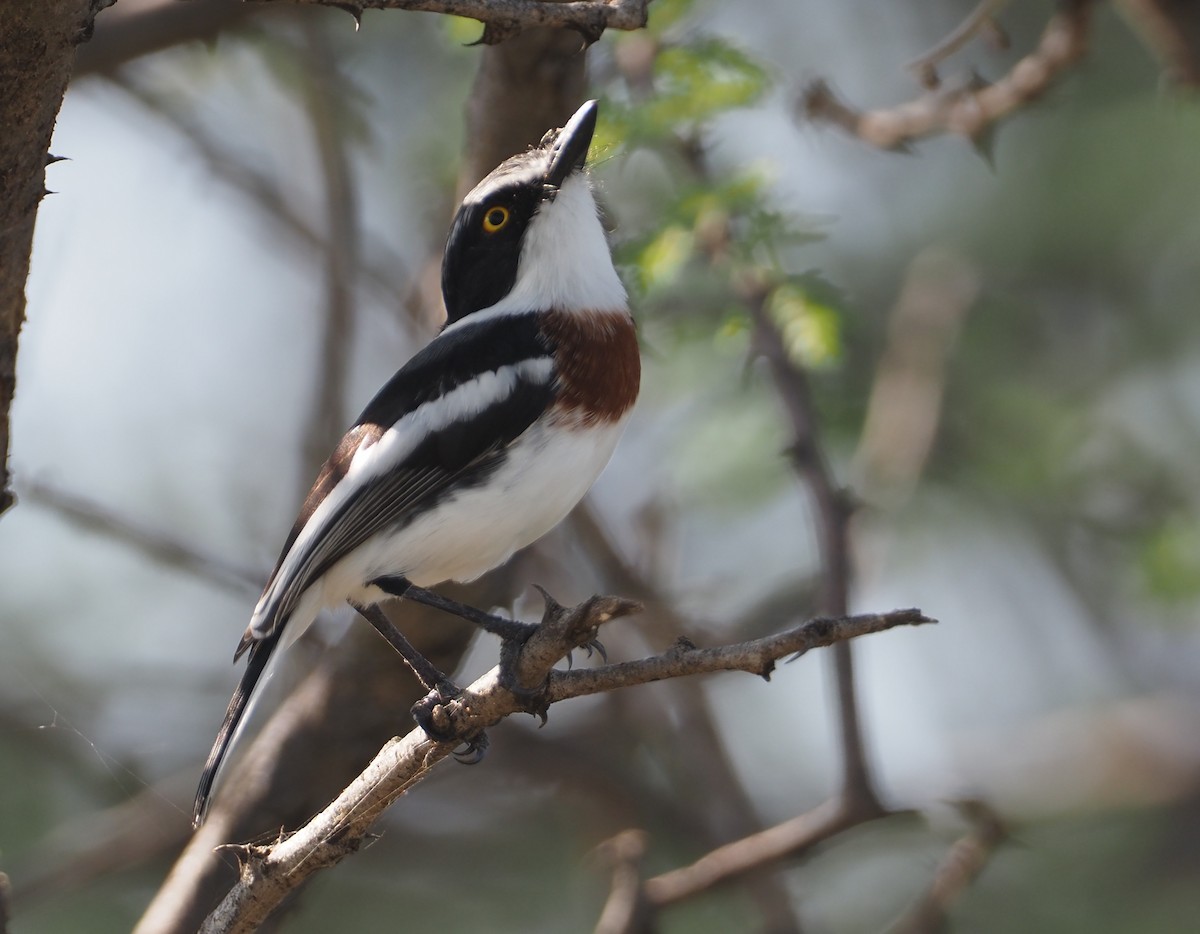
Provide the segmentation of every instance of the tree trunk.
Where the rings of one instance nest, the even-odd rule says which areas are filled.
[[[36,212],[45,191],[45,171],[53,129],[71,73],[76,46],[90,37],[96,12],[115,0],[5,0],[0,5],[0,514],[13,503],[8,465],[10,445],[10,410],[15,388],[15,372],[19,333],[25,314],[25,291]]]

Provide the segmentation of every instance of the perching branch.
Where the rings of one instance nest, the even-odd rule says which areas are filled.
[[[588,42],[595,42],[607,28],[630,31],[646,26],[648,0],[571,0],[564,2],[549,0],[288,0],[297,3],[330,6],[348,10],[358,21],[365,9],[391,9],[448,14],[476,20],[484,24],[485,30],[480,42],[484,44],[495,44],[531,28],[546,27],[571,29],[582,34]]]
[[[902,150],[918,139],[948,132],[979,141],[994,124],[1042,95],[1086,53],[1095,0],[1066,0],[1048,23],[1037,46],[996,82],[986,82],[975,76],[955,88],[929,90],[918,98],[892,108],[860,111],[839,99],[825,80],[813,82],[802,94],[801,109],[808,119],[832,123],[872,145],[885,150]],[[929,84],[927,73],[922,80]]]
[[[512,683],[523,686],[518,694],[503,685],[499,667],[484,675],[454,700],[434,711],[435,724],[456,738],[435,743],[419,728],[386,744],[371,764],[326,808],[297,833],[270,846],[236,848],[243,861],[240,881],[200,929],[207,934],[250,932],[277,907],[285,896],[316,871],[332,866],[360,848],[374,823],[387,807],[454,751],[456,745],[518,712],[544,714],[549,705],[560,700],[692,674],[722,670],[741,670],[768,677],[779,659],[898,626],[933,622],[914,609],[882,614],[813,620],[782,633],[742,644],[706,649],[681,642],[656,657],[580,671],[552,671],[554,665],[573,649],[591,642],[601,625],[636,611],[639,605],[618,597],[593,597],[573,608],[563,608],[549,598],[540,629],[508,659]]]

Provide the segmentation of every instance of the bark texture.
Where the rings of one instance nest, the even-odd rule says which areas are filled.
[[[15,369],[20,330],[25,318],[25,289],[37,209],[45,193],[45,173],[53,129],[72,70],[76,46],[90,36],[96,12],[113,0],[7,0],[0,4],[0,514],[12,504],[8,463],[10,447],[10,411],[15,389]]]

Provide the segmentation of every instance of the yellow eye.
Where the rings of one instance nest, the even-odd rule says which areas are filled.
[[[510,212],[507,208],[500,206],[493,206],[487,210],[483,218],[482,225],[483,229],[486,233],[491,234],[498,232],[506,226],[510,219]]]

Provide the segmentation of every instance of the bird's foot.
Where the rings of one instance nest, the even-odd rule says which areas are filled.
[[[599,655],[602,661],[607,664],[608,660],[607,652],[603,644],[597,638],[593,638],[578,647],[585,651],[588,659],[592,658],[594,654]],[[573,658],[574,652],[571,651],[566,655],[567,667],[569,671],[573,668]]]
[[[482,760],[488,747],[487,735],[482,731],[465,739],[459,735],[455,722],[453,702],[462,696],[462,690],[454,682],[443,678],[419,701],[411,709],[412,717],[431,739],[437,742],[459,742],[459,748],[453,753],[457,760],[465,764],[475,764]]]
[[[523,710],[539,718],[543,726],[546,722],[549,705],[547,694],[547,681],[531,686],[523,683],[518,673],[521,653],[532,635],[545,625],[552,621],[556,624],[569,610],[561,605],[542,587],[533,585],[542,595],[546,603],[542,623],[536,624],[524,623],[521,631],[511,638],[503,638],[500,657],[499,678],[501,686],[511,693]],[[596,636],[596,626],[589,625],[571,634],[576,640],[576,648],[585,650],[589,660],[595,652],[607,663],[607,652]],[[567,668],[573,667],[573,649],[566,652]]]

